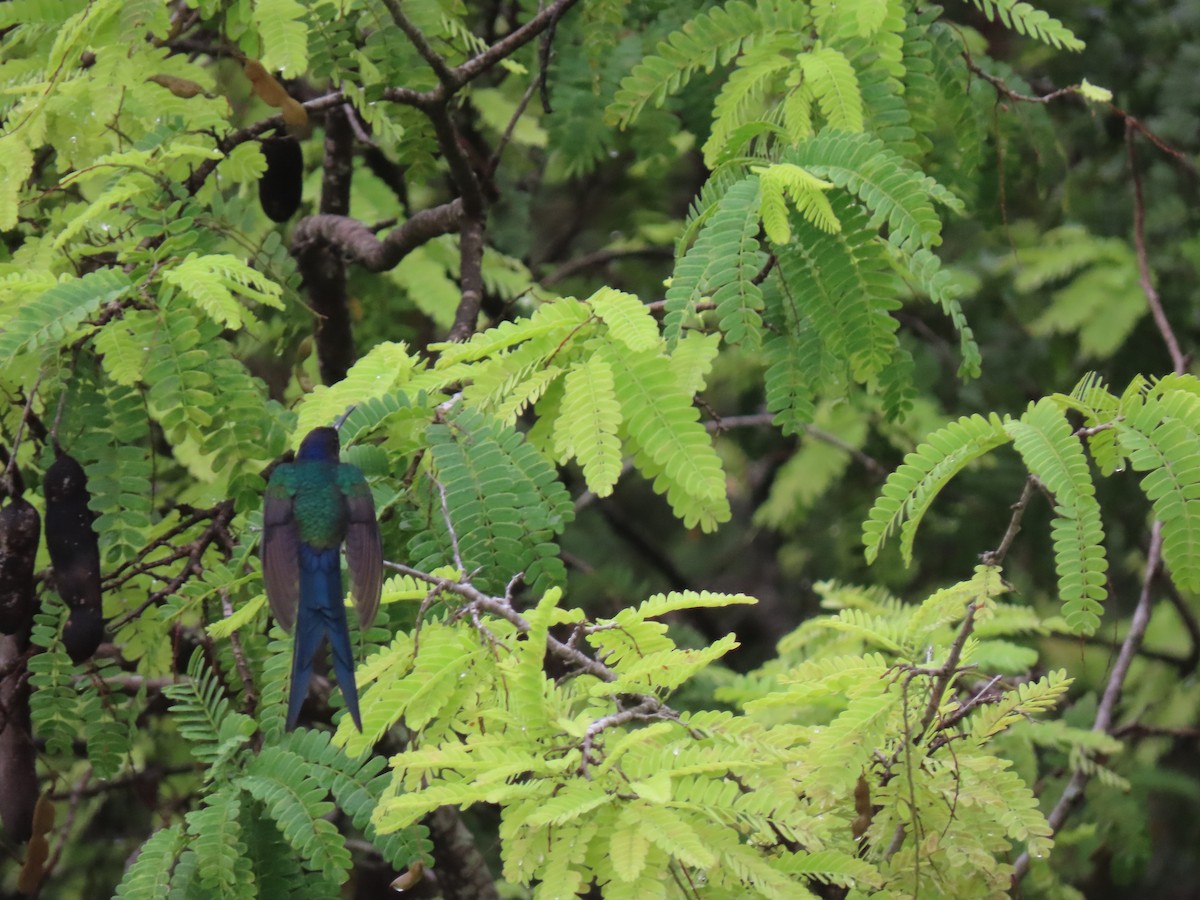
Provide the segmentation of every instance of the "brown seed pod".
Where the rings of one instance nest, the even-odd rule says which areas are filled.
[[[305,108],[301,103],[288,95],[284,100],[281,106],[281,112],[284,122],[289,126],[298,128],[307,125],[308,121],[308,116]]]
[[[244,64],[244,73],[251,82],[255,94],[268,105],[279,109],[290,96],[282,85],[257,60],[249,59]]]
[[[45,866],[49,853],[49,847],[46,838],[40,835],[36,835],[31,838],[27,847],[25,860],[18,875],[17,888],[21,894],[32,895],[36,894],[41,885],[42,880],[45,874]]]
[[[858,814],[851,824],[852,833],[855,839],[861,838],[869,830],[873,817],[873,810],[870,797],[870,786],[865,776],[860,774],[855,786],[854,794],[855,804],[855,809]]]
[[[206,97],[210,96],[200,84],[190,80],[164,74],[155,74],[146,80],[164,87],[177,97],[188,99],[202,95]]]
[[[45,835],[53,828],[56,816],[55,806],[50,791],[45,791],[38,798],[33,817],[33,833]]]
[[[259,198],[264,213],[275,222],[284,222],[294,215],[301,203],[303,182],[303,156],[298,142],[293,137],[274,137],[262,139],[261,145],[268,167],[259,182]]]
[[[424,873],[424,865],[419,861],[412,865],[403,873],[391,882],[391,888],[396,892],[401,893],[411,889],[422,881]]]
[[[46,503],[45,527],[47,548],[51,558],[56,588],[70,610],[63,637],[67,652],[76,663],[91,657],[103,638],[102,604],[98,539],[93,528],[85,473],[81,465],[66,453],[60,453],[55,463],[47,470],[44,480]]]

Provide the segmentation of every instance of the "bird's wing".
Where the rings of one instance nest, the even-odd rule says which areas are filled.
[[[361,629],[368,628],[377,611],[381,594],[383,575],[381,537],[372,496],[368,485],[359,468],[343,463],[339,468],[338,477],[339,485],[346,499],[348,517],[345,544],[353,591]]]
[[[273,473],[265,495],[263,520],[262,559],[264,587],[274,616],[284,630],[291,631],[295,623],[299,589],[299,564],[298,557],[299,535],[293,512],[293,492],[288,481],[288,464],[278,467]]]

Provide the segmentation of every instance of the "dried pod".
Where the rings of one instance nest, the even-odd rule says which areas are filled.
[[[46,473],[44,480],[46,503],[46,541],[52,564],[56,588],[70,610],[64,633],[64,644],[73,661],[77,663],[92,656],[103,637],[102,606],[98,539],[93,528],[85,473],[79,463],[68,455],[60,453],[56,461]]]
[[[191,80],[164,74],[156,74],[149,77],[147,81],[153,82],[167,89],[176,96],[184,99],[188,99],[198,96],[210,96],[201,85]]]
[[[38,892],[45,874],[45,864],[49,855],[49,847],[46,838],[40,835],[35,835],[30,840],[26,850],[26,856],[18,875],[17,884],[18,891],[24,895],[34,895]]]
[[[290,96],[282,85],[257,60],[249,59],[244,64],[244,73],[251,82],[255,94],[268,105],[279,109]]]
[[[38,834],[46,835],[53,828],[56,817],[56,811],[50,791],[45,791],[38,797],[33,816],[33,831]]]
[[[0,512],[0,633],[12,635],[25,631],[30,625],[35,608],[34,573],[41,523],[37,510],[21,497],[10,501]]]
[[[281,112],[283,120],[287,125],[295,128],[299,128],[307,125],[308,121],[308,116],[305,108],[301,103],[288,95],[281,105]]]
[[[862,838],[870,827],[873,817],[873,809],[870,797],[870,786],[865,776],[860,774],[855,786],[854,794],[855,804],[855,809],[858,814],[851,824],[852,834],[856,840]]]
[[[284,222],[296,213],[302,198],[303,176],[303,157],[299,143],[292,137],[274,137],[262,139],[261,144],[268,168],[259,181],[259,198],[264,213],[275,222]]]
[[[424,865],[419,861],[412,865],[403,873],[393,880],[390,885],[393,891],[400,893],[410,890],[422,881],[424,874]]]

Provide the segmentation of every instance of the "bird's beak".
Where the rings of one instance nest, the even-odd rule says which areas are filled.
[[[339,430],[352,413],[356,408],[356,405],[352,405],[347,408],[343,414],[337,418],[333,425],[334,428]]]

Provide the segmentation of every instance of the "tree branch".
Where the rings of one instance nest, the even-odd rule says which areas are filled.
[[[281,115],[275,115],[259,121],[236,131],[227,134],[217,140],[216,149],[222,154],[220,158],[206,160],[199,165],[184,182],[184,187],[189,195],[194,195],[203,185],[205,181],[229,152],[238,145],[254,139],[273,129],[282,129],[285,124]],[[301,104],[309,113],[318,112],[338,107],[348,101],[341,91],[335,91]],[[399,94],[389,98],[396,102],[404,102]],[[415,92],[407,91],[410,105]]]
[[[606,265],[611,262],[623,259],[639,258],[669,260],[674,259],[674,250],[670,247],[652,247],[634,248],[606,248],[569,260],[556,269],[540,279],[539,283],[544,286],[550,286],[573,276],[589,268]]]
[[[451,71],[452,78],[456,86],[460,87],[477,77],[530,41],[553,24],[579,0],[556,0],[540,11],[537,15],[505,37]]]
[[[1026,480],[1021,496],[1012,507],[1012,513],[1009,524],[999,546],[995,550],[986,552],[981,555],[981,561],[988,565],[997,566],[1001,565],[1009,550],[1013,541],[1020,530],[1020,524],[1024,513],[1038,485],[1038,479],[1031,474]]]
[[[1154,321],[1167,348],[1176,374],[1181,374],[1186,370],[1187,362],[1163,308],[1160,298],[1152,283],[1145,242],[1145,209],[1141,177],[1137,167],[1133,126],[1128,118],[1126,122],[1125,136],[1129,165],[1134,191],[1134,241],[1139,273],[1139,282],[1151,311]]]
[[[303,245],[292,243],[310,305],[317,317],[315,336],[318,361],[322,379],[326,385],[342,380],[355,359],[343,257],[328,243]],[[325,139],[320,214],[346,216],[349,212],[354,138],[344,109],[340,106],[329,111],[325,119]]]
[[[499,895],[492,875],[470,832],[453,806],[441,806],[424,818],[432,839],[435,870],[442,897],[446,900],[499,900]]]
[[[458,228],[462,212],[462,202],[455,200],[419,212],[393,230],[382,240],[376,236],[368,225],[358,220],[344,216],[319,214],[302,219],[295,227],[292,238],[293,249],[298,252],[310,252],[309,245],[327,244],[337,248],[345,257],[372,272],[380,272],[392,269],[410,252],[436,237],[453,232]]]
[[[1143,639],[1150,619],[1152,600],[1151,588],[1161,564],[1162,539],[1162,523],[1156,520],[1152,527],[1144,577],[1138,602],[1130,622],[1129,628],[1107,682],[1095,715],[1092,731],[1106,734],[1111,733],[1115,710],[1131,665]],[[1073,809],[1081,799],[1090,776],[1084,769],[1076,769],[1055,806],[1046,819],[1052,831],[1057,832]],[[1018,857],[1013,866],[1012,885],[1017,886],[1028,870],[1031,861],[1027,851]]]
[[[410,42],[422,57],[430,66],[443,86],[451,93],[457,89],[458,85],[444,58],[434,50],[422,32],[405,14],[399,0],[383,0],[394,22],[405,34]]]

